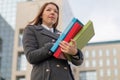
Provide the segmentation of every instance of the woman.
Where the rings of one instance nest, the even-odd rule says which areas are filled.
[[[23,42],[24,52],[29,63],[33,65],[33,68],[31,74],[31,80],[74,80],[71,70],[70,66],[69,65],[67,60],[61,59],[57,59],[54,57],[53,56],[54,53],[52,53],[51,54],[50,49],[59,36],[58,32],[59,34],[60,32],[56,29],[57,23],[58,25],[59,15],[59,8],[55,3],[51,2],[47,3],[45,3],[41,9],[37,17],[25,28],[23,38]],[[71,40],[73,44],[71,45],[68,43],[64,41],[63,40],[60,44],[61,50],[64,54],[70,54],[72,59],[71,62],[76,65],[80,65],[83,61],[83,56],[81,51],[76,48],[76,42],[73,40]],[[52,31],[52,32],[50,31],[51,29]],[[31,24],[33,25],[30,25]]]

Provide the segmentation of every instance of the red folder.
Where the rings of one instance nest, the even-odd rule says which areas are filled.
[[[76,34],[82,29],[83,25],[78,22],[76,22],[66,36],[64,40],[64,41],[69,42],[70,42],[71,38],[72,40]],[[65,59],[65,57],[63,53],[62,54],[61,50],[59,46],[58,49],[56,51],[53,55],[54,57],[62,59]]]

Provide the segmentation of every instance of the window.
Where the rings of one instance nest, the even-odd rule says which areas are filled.
[[[26,80],[24,76],[18,76],[16,80]]]
[[[99,66],[102,67],[103,67],[103,60],[101,58],[99,61]]]
[[[96,54],[95,50],[92,50],[92,56],[93,58],[97,55]]]
[[[17,70],[22,71],[26,70],[27,65],[27,61],[25,56],[23,52],[19,52],[18,56],[17,65]]]
[[[107,76],[111,76],[111,70],[109,69],[107,69]]]
[[[116,67],[114,70],[114,75],[117,76],[118,76],[118,69]]]
[[[80,79],[78,80],[97,80],[97,76],[96,71],[83,71],[81,72],[80,73]]]
[[[117,76],[118,76],[118,69],[116,67],[114,70],[114,75]]]
[[[92,67],[96,67],[96,60],[92,60]]]
[[[100,48],[99,52],[99,56],[102,56],[103,54],[102,50]]]
[[[109,49],[106,49],[106,56],[110,56],[110,52]]]
[[[89,61],[87,60],[85,60],[85,67],[89,67],[90,65]]]
[[[106,61],[106,65],[109,66],[110,66],[110,60],[108,58]]]
[[[116,56],[117,55],[117,51],[114,47],[113,49],[113,56]]]
[[[104,70],[102,69],[100,69],[100,77],[103,77],[104,75]]]
[[[18,36],[19,40],[19,46],[21,47],[22,46],[22,42],[23,34],[23,29],[20,29],[19,34],[19,38]]]
[[[89,51],[87,49],[85,52],[85,57],[88,58],[89,56]]]
[[[118,65],[118,61],[117,58],[114,58],[113,61],[114,66],[117,66]]]

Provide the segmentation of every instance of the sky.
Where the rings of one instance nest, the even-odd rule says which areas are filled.
[[[93,23],[95,32],[95,36],[88,42],[96,42],[107,41],[120,40],[120,25],[119,27],[120,23],[120,0],[68,0],[73,13],[75,17],[79,19],[79,20],[85,24],[89,20],[91,20]]]

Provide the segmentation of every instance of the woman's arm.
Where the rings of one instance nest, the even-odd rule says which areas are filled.
[[[35,64],[39,63],[43,61],[52,55],[52,54],[49,50],[53,44],[51,43],[46,43],[43,47],[39,48],[37,38],[36,40],[36,36],[34,32],[34,27],[32,26],[27,26],[24,31],[23,38],[23,44],[24,52],[28,61],[30,62],[28,63]]]
[[[84,59],[83,54],[81,51],[82,50],[77,49],[78,51],[76,55],[72,55],[71,57],[71,61],[74,65],[78,66],[82,64]]]

